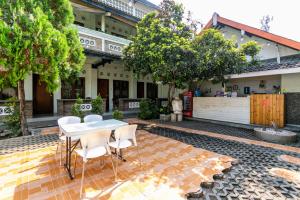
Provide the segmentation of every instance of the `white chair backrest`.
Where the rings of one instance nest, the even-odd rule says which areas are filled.
[[[84,122],[88,122],[101,121],[103,120],[103,117],[101,115],[91,114],[92,115],[88,115],[84,117]]]
[[[137,146],[136,137],[136,133],[137,125],[125,125],[127,126],[123,126],[116,129],[114,134],[115,136],[116,141],[128,140],[132,140],[135,146]]]
[[[87,134],[80,137],[80,140],[82,148],[86,151],[95,147],[104,146],[107,150],[110,155],[109,145],[108,147],[108,145],[111,134],[111,130],[102,130],[98,131],[93,131]]]
[[[81,119],[79,117],[73,116],[65,116],[67,117],[63,117],[59,119],[58,118],[58,123],[60,131],[60,135],[62,134],[61,129],[61,125],[68,124],[72,124],[81,123]]]
[[[67,117],[63,117],[59,119],[58,120],[58,125],[60,126],[66,124],[71,124],[80,123],[81,121],[82,120],[78,117],[74,116],[65,116]]]

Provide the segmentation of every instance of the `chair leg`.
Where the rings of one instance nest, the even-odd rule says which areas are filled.
[[[117,176],[115,166],[114,166],[112,154],[110,156],[113,170],[115,178],[115,180],[117,180]]]
[[[118,173],[117,169],[118,171],[118,165],[119,157],[119,153],[117,149],[116,152],[116,160],[115,173],[115,177],[117,181],[118,174],[116,173]]]
[[[84,178],[85,168],[85,164],[86,164],[83,160],[83,164],[82,175],[81,183],[80,194],[80,198],[82,198],[83,186]]]
[[[136,146],[138,156],[140,168],[142,167],[142,162],[140,154],[140,150],[138,146]]]
[[[77,157],[77,153],[75,153],[75,157],[74,170],[73,175],[74,173],[74,179],[76,175],[76,171]]]
[[[62,142],[60,142],[60,167],[62,164]]]

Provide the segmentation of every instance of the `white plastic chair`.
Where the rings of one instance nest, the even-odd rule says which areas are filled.
[[[59,119],[58,118],[59,134],[59,139],[57,147],[56,152],[57,153],[59,146],[60,148],[60,165],[62,165],[62,144],[66,142],[66,137],[63,133],[60,125],[71,124],[81,123],[81,119],[79,117],[73,116],[66,116],[68,117],[63,117]],[[77,141],[81,138],[77,136],[73,137],[71,137],[71,140],[72,142]]]
[[[91,114],[92,115],[88,115],[84,117],[84,122],[88,122],[101,121],[103,120],[103,117],[101,115]]]
[[[132,146],[135,146],[137,150],[139,162],[141,167],[141,160],[139,150],[139,146],[138,148],[136,137],[136,133],[137,125],[127,125],[116,129],[114,134],[115,138],[115,141],[109,143],[109,146],[115,149],[116,149],[117,159],[119,159],[120,149],[125,149]],[[117,160],[116,169],[116,176],[117,178],[117,174],[118,162]]]
[[[95,131],[80,137],[80,141],[81,143],[82,149],[76,149],[74,170],[74,175],[75,177],[76,162],[77,158],[77,154],[82,157],[83,161],[82,175],[81,182],[80,194],[80,198],[82,197],[83,185],[85,169],[85,165],[88,161],[90,159],[99,157],[107,155],[110,155],[111,159],[112,166],[115,177],[116,177],[115,170],[111,153],[108,143],[111,135],[111,131],[109,130],[103,130],[99,131]]]

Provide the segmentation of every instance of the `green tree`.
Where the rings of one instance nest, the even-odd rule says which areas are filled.
[[[256,56],[260,51],[262,47],[259,45],[258,45],[256,41],[249,41],[249,42],[242,44],[241,47],[242,50],[245,54],[246,55],[251,57],[251,62],[250,60],[249,64],[254,65],[258,64],[258,60],[257,60]]]
[[[47,90],[51,92],[55,91],[59,85],[59,78],[64,79],[68,77],[72,74],[76,74],[81,70],[84,63],[85,57],[83,53],[83,49],[80,43],[77,31],[72,25],[74,20],[72,8],[69,0],[0,0],[0,65],[5,71],[4,75],[0,77],[0,88],[9,85],[14,87],[18,87],[18,98],[20,102],[20,117],[22,133],[25,135],[27,134],[25,113],[24,111],[25,103],[24,80],[29,74],[39,74],[42,81],[47,84]]]
[[[200,35],[195,38],[192,45],[196,55],[196,61],[197,69],[195,72],[194,77],[200,81],[207,80],[211,80],[214,82],[218,82],[225,83],[226,79],[225,75],[233,74],[241,72],[243,66],[247,65],[245,49],[236,47],[235,42],[227,39],[223,36],[221,32],[215,29],[209,29],[203,31]],[[252,44],[244,44],[253,47],[257,45],[251,42],[248,42]],[[254,56],[259,52],[255,52]]]
[[[194,71],[193,67],[194,55],[193,50],[191,47],[191,42],[193,35],[193,26],[190,24],[186,24],[183,17],[184,11],[182,4],[177,4],[172,0],[164,0],[161,4],[161,8],[159,13],[151,13],[145,16],[137,25],[137,34],[133,39],[132,43],[124,50],[124,58],[125,66],[132,70],[137,76],[151,74],[154,81],[165,85],[169,85],[168,97],[169,101],[169,108],[176,88],[184,88],[186,83],[191,77]]]

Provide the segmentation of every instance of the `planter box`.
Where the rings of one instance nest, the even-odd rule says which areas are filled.
[[[170,121],[171,117],[171,114],[166,114],[168,115],[164,114],[160,114],[160,120],[165,121]]]

